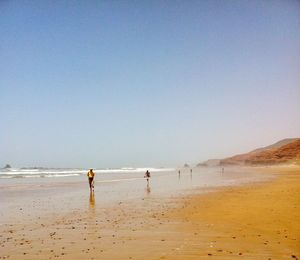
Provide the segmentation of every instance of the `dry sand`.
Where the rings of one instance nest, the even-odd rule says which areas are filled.
[[[29,214],[29,217],[22,218],[22,209],[19,217],[24,220],[13,223],[0,223],[0,259],[234,259],[238,258],[249,259],[298,259],[300,255],[300,168],[267,168],[265,172],[278,172],[278,177],[274,180],[264,183],[248,184],[240,187],[222,188],[206,194],[175,198],[164,200],[150,196],[134,202],[120,202],[117,206],[107,207],[101,207],[101,202],[97,195],[88,197],[87,207],[78,209],[68,213],[38,216]]]
[[[180,251],[184,257],[173,255],[171,259],[196,259],[199,255],[201,259],[207,256],[212,258],[227,259],[232,259],[238,257],[242,257],[245,259],[298,259],[300,254],[300,173],[299,168],[273,168],[265,170],[271,172],[275,170],[279,175],[275,181],[236,188],[227,188],[222,191],[200,196],[195,196],[184,200],[184,209],[176,210],[168,217],[180,220],[185,220],[185,224],[181,227],[184,234],[189,233],[188,243],[183,246]]]

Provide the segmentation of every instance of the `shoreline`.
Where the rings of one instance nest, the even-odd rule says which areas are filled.
[[[198,195],[183,199],[184,208],[173,211],[167,216],[180,221],[185,220],[179,229],[187,233],[190,241],[196,241],[195,245],[185,245],[182,250],[189,259],[195,259],[215,256],[224,259],[231,259],[237,257],[243,257],[246,259],[299,259],[300,249],[300,167],[273,167],[265,170],[265,173],[273,172],[277,175],[275,179],[272,179],[265,182],[248,184],[237,187],[221,188],[216,192]],[[170,259],[185,259],[173,255]],[[201,233],[206,235],[201,237]]]
[[[89,203],[86,207],[81,206],[67,214],[58,212],[54,215],[43,217],[33,215],[31,219],[11,225],[1,225],[0,246],[1,250],[0,259],[131,259],[196,259],[209,258],[230,259],[238,257],[249,259],[294,259],[299,258],[299,241],[300,227],[299,223],[300,185],[300,168],[294,167],[273,167],[262,170],[265,174],[275,173],[276,178],[256,183],[248,183],[233,187],[221,187],[212,189],[211,192],[173,197],[163,201],[158,197],[146,196],[134,203],[130,201],[119,202],[118,206],[106,207],[101,207],[101,200],[92,196],[87,197]]]

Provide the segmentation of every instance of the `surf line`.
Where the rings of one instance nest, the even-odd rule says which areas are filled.
[[[123,179],[118,179],[110,180],[106,180],[94,181],[97,183],[106,183],[115,182],[130,181],[143,179],[145,178],[125,178]]]

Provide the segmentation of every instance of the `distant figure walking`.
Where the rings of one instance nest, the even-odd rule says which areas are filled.
[[[147,170],[144,176],[144,178],[148,179],[147,180],[147,184],[148,183],[151,176],[149,171]]]
[[[90,169],[87,174],[89,183],[90,191],[93,191],[94,189],[94,180],[95,172],[94,174],[93,169]]]

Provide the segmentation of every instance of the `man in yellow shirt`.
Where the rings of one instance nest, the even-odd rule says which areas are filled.
[[[94,174],[93,169],[90,169],[87,174],[89,182],[90,191],[92,191],[94,188],[94,180],[95,172]]]

